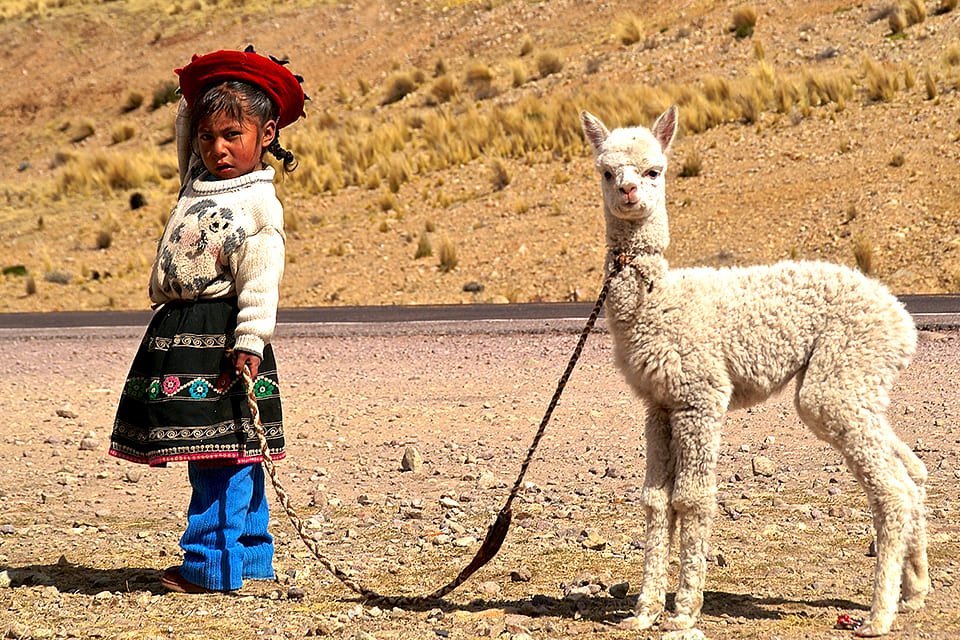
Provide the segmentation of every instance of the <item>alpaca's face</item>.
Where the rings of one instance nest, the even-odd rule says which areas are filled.
[[[601,177],[602,190],[607,209],[615,217],[627,220],[643,220],[664,207],[665,199],[665,172],[667,164],[666,151],[675,134],[676,110],[672,109],[658,118],[652,130],[642,127],[619,128],[609,132],[603,123],[589,113],[582,114],[584,131],[594,150],[597,170]]]

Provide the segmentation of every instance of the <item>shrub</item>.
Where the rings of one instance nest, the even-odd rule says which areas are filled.
[[[896,168],[903,166],[905,162],[905,158],[903,154],[897,151],[893,156],[889,162],[889,166]]]
[[[928,67],[924,72],[924,81],[927,99],[932,100],[938,96],[938,88],[934,77],[930,69]]]
[[[121,123],[116,126],[111,133],[111,140],[112,144],[118,144],[132,139],[136,133],[135,127],[129,123]]]
[[[950,46],[943,55],[943,60],[945,64],[952,67],[960,65],[960,45],[955,45]]]
[[[631,15],[623,15],[616,22],[614,34],[618,41],[625,46],[629,46],[635,44],[641,40],[643,31],[642,24],[638,19]]]
[[[452,271],[458,266],[458,259],[456,247],[447,237],[441,239],[438,251],[439,265],[440,270],[445,273]]]
[[[125,113],[136,110],[143,104],[144,97],[141,93],[134,91],[130,91],[127,95],[120,109]]]
[[[926,19],[927,15],[926,8],[924,0],[905,0],[902,5],[908,26],[921,23]]]
[[[458,88],[455,81],[451,76],[445,74],[438,77],[433,83],[430,91],[432,96],[436,99],[438,103],[444,103],[449,101],[456,95]]]
[[[491,179],[492,186],[495,191],[500,191],[510,184],[512,178],[501,160],[495,159],[491,165],[492,174]]]
[[[78,143],[95,134],[94,124],[89,120],[84,120],[70,126],[68,133],[69,141],[73,143]]]
[[[37,287],[36,282],[33,276],[28,276],[25,282],[25,293],[29,296],[37,294]]]
[[[895,72],[867,58],[864,60],[865,82],[865,87],[869,100],[877,102],[888,102],[892,100],[897,89],[897,78]]]
[[[702,161],[698,152],[694,150],[684,158],[679,174],[680,177],[695,177],[700,175],[702,168]]]
[[[101,250],[107,249],[111,246],[112,242],[112,233],[108,230],[102,230],[97,233],[95,243],[96,249]]]
[[[2,275],[7,276],[7,275],[18,276],[26,276],[28,272],[26,266],[21,264],[4,267],[2,270]]]
[[[442,59],[438,59],[435,64],[433,73],[434,77],[439,77],[445,75],[447,72],[447,68],[446,64]]]
[[[518,88],[525,84],[527,80],[527,74],[526,69],[522,62],[518,60],[509,63],[509,68],[512,78],[512,85],[514,88]]]
[[[468,67],[465,76],[465,82],[469,85],[474,86],[492,83],[493,78],[493,74],[490,68],[486,64],[479,62],[475,62]]]
[[[537,57],[536,62],[540,77],[545,77],[560,72],[563,67],[563,61],[557,53],[552,51],[547,51],[540,53]]]
[[[381,105],[389,105],[397,102],[416,90],[417,85],[411,74],[403,72],[396,72],[388,80],[386,86],[385,95],[381,101]]]
[[[424,234],[420,236],[417,247],[415,252],[414,259],[420,259],[425,257],[429,257],[433,255],[433,249],[428,235]]]
[[[532,38],[528,35],[523,38],[519,52],[519,55],[522,57],[530,54],[534,49],[534,44]]]
[[[150,110],[155,110],[167,104],[178,101],[178,85],[176,82],[167,80],[160,84],[154,91],[150,106]]]
[[[872,275],[874,267],[874,246],[866,239],[861,237],[854,241],[853,252],[857,268],[866,275]]]
[[[752,36],[757,22],[757,13],[755,7],[751,5],[747,5],[736,8],[732,16],[732,24],[731,28],[736,38],[740,39]]]

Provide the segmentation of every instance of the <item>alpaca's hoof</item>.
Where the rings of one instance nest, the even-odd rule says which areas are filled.
[[[662,613],[662,611],[637,611],[634,616],[624,619],[620,625],[623,629],[638,631],[643,631],[648,630],[654,626]]]
[[[696,618],[686,614],[680,614],[678,613],[668,618],[661,626],[661,630],[666,631],[677,631],[690,629],[694,627],[696,623]]]
[[[868,617],[863,623],[854,630],[854,635],[858,637],[876,637],[886,635],[890,630],[893,622],[884,622]]]
[[[899,602],[898,608],[900,613],[905,613],[917,611],[923,608],[925,604],[925,593],[920,593],[904,598]]]

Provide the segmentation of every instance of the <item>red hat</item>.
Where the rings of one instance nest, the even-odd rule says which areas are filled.
[[[189,106],[193,105],[207,88],[226,80],[240,80],[254,85],[264,90],[279,110],[278,127],[285,127],[304,115],[305,96],[300,84],[302,80],[283,66],[284,62],[255,53],[251,46],[244,51],[222,50],[200,56],[195,54],[189,64],[174,71],[179,75],[181,93]]]

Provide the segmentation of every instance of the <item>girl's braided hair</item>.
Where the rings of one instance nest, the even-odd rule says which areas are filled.
[[[277,107],[266,93],[255,85],[243,81],[229,80],[207,89],[190,109],[191,123],[191,138],[196,141],[200,121],[209,115],[221,113],[242,123],[249,118],[256,121],[259,128],[271,119],[276,120],[278,116]],[[297,162],[293,153],[282,147],[279,141],[279,127],[273,140],[266,149],[281,162],[285,172],[292,172],[297,166]]]

